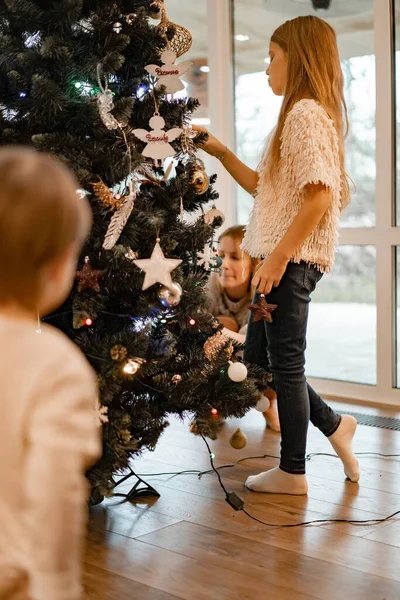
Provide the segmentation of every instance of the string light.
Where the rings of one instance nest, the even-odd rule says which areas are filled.
[[[190,318],[189,321],[189,325],[193,326],[196,325],[196,320],[192,318]]]
[[[212,414],[216,416],[217,414],[218,416],[218,410],[216,408],[212,408],[211,411]]]
[[[84,320],[84,325],[87,326],[91,326],[93,324],[93,320],[89,317]]]
[[[133,359],[132,357],[132,359],[128,359],[123,368],[124,373],[128,374],[129,375],[135,375],[141,366],[146,362],[144,359],[138,358]]]

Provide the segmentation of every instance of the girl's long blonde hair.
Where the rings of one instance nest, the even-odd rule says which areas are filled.
[[[319,103],[326,111],[333,122],[338,135],[339,143],[340,162],[342,174],[342,208],[348,204],[350,194],[348,179],[345,171],[344,140],[348,130],[347,109],[343,90],[344,84],[335,31],[326,21],[314,16],[304,16],[287,21],[275,30],[270,41],[276,43],[288,55],[287,74],[287,82],[283,101],[276,129],[271,141],[269,156],[269,167],[271,175],[276,172],[280,159],[280,142],[286,117],[297,101],[304,99],[312,99]]]

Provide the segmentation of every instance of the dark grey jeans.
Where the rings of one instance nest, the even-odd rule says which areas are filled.
[[[316,268],[301,261],[301,264],[289,263],[285,273],[278,287],[274,288],[266,298],[269,304],[277,304],[277,308],[272,314],[273,322],[260,321],[254,323],[250,314],[244,353],[244,362],[254,363],[271,372],[273,377],[272,387],[276,390],[278,399],[278,408],[281,430],[281,455],[280,468],[288,473],[301,474],[305,473],[306,440],[309,420],[327,436],[334,434],[340,423],[341,417],[328,406],[306,381],[305,372],[305,360],[306,338],[310,297],[322,275]],[[260,294],[256,293],[254,301],[258,300]]]

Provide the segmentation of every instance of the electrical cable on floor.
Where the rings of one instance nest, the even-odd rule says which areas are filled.
[[[253,520],[270,527],[279,528],[288,528],[311,525],[313,524],[334,523],[345,523],[357,525],[364,525],[376,523],[382,523],[391,519],[396,515],[400,514],[400,510],[384,518],[376,519],[357,520],[349,519],[320,519],[314,520],[291,524],[276,524],[266,522],[254,516],[244,508],[244,502],[235,492],[228,492],[223,484],[218,471],[214,466],[213,457],[210,447],[205,437],[201,436],[206,445],[208,452],[209,452],[212,469],[217,474],[219,482],[225,494],[225,499],[229,505],[237,511],[241,511]],[[312,456],[321,455],[336,456],[336,455],[321,453],[313,453],[308,455],[308,461]],[[377,453],[355,453],[358,454],[370,454],[380,456],[390,456]],[[397,457],[400,455],[392,455]]]
[[[244,507],[244,502],[235,492],[228,492],[222,481],[219,471],[226,468],[231,468],[244,461],[254,459],[272,458],[279,459],[279,457],[272,455],[250,456],[242,458],[231,464],[219,466],[217,469],[214,464],[214,455],[211,451],[209,444],[205,437],[201,436],[207,448],[209,455],[212,469],[207,471],[191,470],[187,470],[176,472],[152,473],[139,475],[142,477],[152,477],[166,475],[176,476],[186,474],[197,474],[200,479],[202,475],[214,472],[217,476],[219,484],[224,492],[226,502],[236,511],[241,511],[251,519],[266,526],[276,528],[289,528],[319,524],[334,523],[346,523],[356,525],[368,525],[382,523],[387,521],[400,514],[399,510],[384,518],[359,520],[353,519],[318,519],[296,523],[286,524],[269,523],[258,518],[247,511]],[[400,458],[400,454],[386,454],[374,452],[360,452],[355,454],[359,456],[376,456],[386,458]],[[306,457],[307,462],[316,456],[325,456],[338,458],[335,454],[315,452],[316,453],[309,453]]]
[[[268,523],[256,517],[247,511],[244,507],[244,502],[235,492],[228,492],[222,481],[219,471],[228,468],[232,468],[240,463],[248,460],[257,459],[271,458],[279,460],[279,456],[266,454],[262,455],[244,457],[231,464],[223,465],[217,468],[214,466],[214,455],[211,451],[209,444],[205,437],[201,436],[207,448],[210,457],[211,469],[206,471],[194,470],[185,470],[177,472],[168,472],[140,474],[140,477],[152,477],[169,475],[174,477],[185,474],[197,474],[200,479],[203,475],[215,472],[220,485],[224,492],[227,503],[236,511],[241,511],[253,520],[267,526],[277,528],[290,528],[315,524],[334,523],[345,523],[357,525],[367,525],[386,522],[400,513],[400,509],[385,518],[360,520],[348,519],[320,519],[291,524],[284,524]],[[383,458],[400,458],[400,454],[386,454],[374,452],[359,452],[354,455],[361,456],[375,456]],[[337,458],[337,455],[330,453],[314,452],[306,455],[306,461],[310,461],[312,457],[321,456],[325,456]]]
[[[219,466],[205,471],[188,469],[188,470],[170,472],[148,473],[140,473],[139,477],[154,477],[171,475],[169,476],[178,476],[188,474],[197,474],[199,479],[204,475],[212,473],[216,470],[218,471],[229,468],[233,468],[242,462],[250,460],[270,458],[280,460],[279,456],[264,454],[265,455],[247,456],[239,459],[233,463]],[[362,455],[377,456],[383,458],[400,458],[400,454],[385,454],[373,452],[355,452],[355,456],[364,456]],[[306,461],[310,461],[314,456],[325,456],[334,458],[338,458],[336,454],[314,452],[316,453],[310,453],[306,455]]]

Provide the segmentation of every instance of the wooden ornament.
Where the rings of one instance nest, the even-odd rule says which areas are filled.
[[[145,66],[146,71],[158,79],[155,89],[165,88],[165,94],[174,94],[185,89],[185,87],[180,78],[189,68],[193,64],[189,61],[185,61],[175,66],[175,61],[177,57],[173,50],[165,50],[161,55],[162,66],[156,65],[154,64]]]
[[[142,152],[143,156],[150,158],[157,164],[162,163],[165,158],[175,155],[176,151],[171,145],[170,142],[178,138],[184,130],[180,128],[173,128],[168,131],[165,131],[165,120],[158,114],[156,112],[149,122],[150,131],[143,129],[135,129],[132,133],[140,140],[147,143]]]

